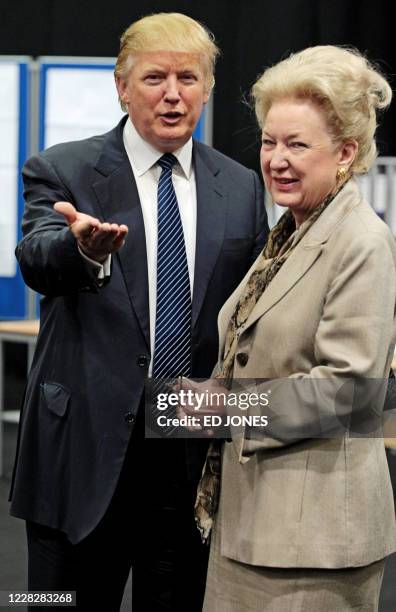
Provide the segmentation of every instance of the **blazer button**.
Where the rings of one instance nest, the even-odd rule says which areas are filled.
[[[237,359],[238,364],[243,367],[246,366],[249,360],[249,355],[246,353],[238,353],[236,357]]]
[[[129,425],[132,425],[135,421],[135,417],[133,413],[131,412],[127,412],[126,414],[125,412],[124,418],[125,422]]]
[[[147,366],[149,362],[148,357],[145,355],[139,355],[137,359],[137,365],[140,367],[147,367]]]

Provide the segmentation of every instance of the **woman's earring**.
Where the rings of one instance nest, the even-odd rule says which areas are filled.
[[[346,177],[348,172],[347,168],[345,166],[341,166],[337,169],[336,176],[337,182],[343,182],[343,181]]]

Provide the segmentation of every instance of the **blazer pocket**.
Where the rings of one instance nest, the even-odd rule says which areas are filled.
[[[40,384],[41,390],[41,395],[44,403],[50,411],[60,417],[64,417],[68,410],[70,403],[71,393],[69,389],[58,383],[52,382],[44,382]]]

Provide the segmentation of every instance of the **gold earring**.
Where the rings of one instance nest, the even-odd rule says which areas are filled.
[[[343,166],[340,166],[337,170],[336,174],[336,178],[338,182],[342,182],[346,177],[348,172],[347,168]]]

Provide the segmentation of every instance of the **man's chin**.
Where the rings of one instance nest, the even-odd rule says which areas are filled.
[[[184,130],[171,129],[167,129],[162,131],[157,136],[157,142],[156,146],[165,152],[171,152],[183,146],[190,138],[192,134],[191,132],[187,132]]]

